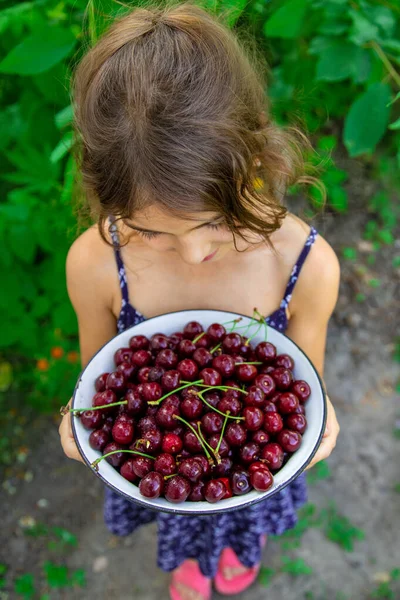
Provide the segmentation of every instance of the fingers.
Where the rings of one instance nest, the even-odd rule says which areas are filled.
[[[59,433],[61,440],[61,444],[65,454],[69,458],[82,462],[84,462],[80,454],[75,442],[72,431],[71,422],[71,413],[68,412],[62,419],[61,423],[59,427]],[[69,407],[71,406],[72,398],[67,405]]]
[[[334,408],[328,397],[327,398],[327,409],[328,409],[326,426],[322,440],[317,452],[311,462],[306,468],[305,470],[312,468],[316,463],[329,457],[336,445],[337,439],[340,429]]]

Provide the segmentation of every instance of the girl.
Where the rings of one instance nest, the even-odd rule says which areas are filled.
[[[336,302],[339,282],[339,263],[331,247],[316,231],[287,211],[282,202],[287,186],[305,180],[302,156],[308,141],[297,131],[280,129],[270,120],[262,69],[238,38],[214,17],[190,2],[157,9],[136,9],[114,23],[108,33],[86,54],[76,69],[73,84],[75,123],[82,149],[80,164],[86,195],[97,220],[71,247],[67,261],[67,281],[70,298],[78,317],[82,366],[115,334],[147,318],[173,311],[198,308],[219,309],[252,315],[254,305],[267,317],[269,325],[287,333],[309,356],[322,376],[328,322]],[[173,573],[169,592],[174,600],[205,600],[210,598],[212,577],[219,592],[228,594],[243,591],[256,577],[266,533],[279,534],[296,525],[296,510],[307,501],[305,474],[270,499],[243,510],[205,518],[159,513],[143,508],[105,489],[105,522],[114,535],[128,535],[143,523],[158,521],[158,566]],[[331,402],[324,439],[312,464],[330,455],[340,429]],[[60,425],[61,440],[66,456],[80,460],[67,414]]]

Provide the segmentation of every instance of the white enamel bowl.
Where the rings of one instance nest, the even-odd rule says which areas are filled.
[[[231,497],[212,504],[205,502],[186,502],[174,504],[161,497],[153,500],[145,498],[141,495],[137,486],[127,481],[105,460],[100,461],[97,476],[112,489],[128,499],[151,509],[180,514],[210,514],[238,509],[266,499],[281,490],[302,473],[315,454],[321,441],[325,427],[327,410],[325,395],[319,375],[310,360],[296,344],[283,334],[268,326],[268,340],[276,346],[279,353],[287,353],[294,359],[295,365],[294,372],[295,378],[307,381],[311,387],[312,393],[306,403],[306,415],[308,424],[301,446],[290,458],[281,470],[274,475],[274,484],[268,491],[261,493],[254,490],[244,495]],[[116,336],[100,349],[88,364],[81,374],[75,389],[72,404],[73,408],[90,408],[95,389],[94,384],[96,378],[103,372],[109,372],[115,369],[113,357],[118,348],[129,346],[129,340],[133,335],[141,334],[149,337],[157,332],[169,335],[177,331],[181,331],[189,321],[199,321],[205,330],[212,322],[225,323],[239,316],[244,318],[239,325],[247,324],[252,320],[247,317],[230,312],[206,310],[187,310],[158,316],[145,321]],[[73,415],[72,420],[73,434],[82,457],[88,466],[102,454],[91,448],[88,441],[90,432],[83,427],[79,418]],[[251,343],[256,344],[265,339],[263,327]],[[251,328],[249,335],[256,330]]]

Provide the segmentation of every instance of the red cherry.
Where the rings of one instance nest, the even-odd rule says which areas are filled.
[[[265,445],[261,450],[261,456],[270,470],[276,470],[280,469],[283,463],[284,455],[283,449],[279,444],[271,442]]]
[[[311,393],[311,390],[309,385],[304,381],[300,380],[296,380],[293,384],[291,390],[296,394],[300,401],[300,402],[304,403],[309,397]]]
[[[276,347],[272,344],[268,342],[261,342],[255,347],[255,352],[258,360],[264,362],[270,362],[274,360],[276,356]]]
[[[287,429],[282,429],[277,436],[277,441],[282,447],[286,452],[294,452],[300,447],[302,440],[302,436],[298,431],[294,431]]]
[[[162,452],[171,454],[175,455],[181,452],[183,447],[183,443],[181,437],[171,432],[169,432],[164,435],[162,442]]]
[[[178,362],[177,369],[183,379],[188,381],[192,381],[196,379],[198,374],[198,368],[195,362],[188,358]]]
[[[257,369],[255,365],[245,364],[240,364],[236,366],[236,375],[239,380],[247,383],[254,380],[258,374]]]
[[[255,378],[254,383],[257,387],[261,388],[264,393],[266,397],[270,397],[274,394],[276,389],[276,385],[274,380],[271,375],[265,374],[260,374]]]
[[[285,424],[289,430],[297,431],[301,434],[303,434],[307,426],[307,421],[303,414],[289,414],[285,421]]]
[[[222,379],[221,375],[216,369],[210,368],[205,368],[199,373],[199,377],[203,380],[204,384],[210,386],[217,386],[221,385],[222,381]]]
[[[114,361],[116,365],[117,366],[124,362],[129,363],[131,363],[131,361],[133,353],[132,349],[128,348],[120,348],[115,352],[114,357]]]
[[[262,470],[261,469],[250,473],[250,483],[254,489],[260,492],[264,492],[268,490],[273,484],[273,476],[269,470]]]
[[[282,418],[280,414],[276,412],[269,412],[264,414],[264,423],[263,427],[266,432],[274,434],[277,433],[283,429],[283,422]]]
[[[282,393],[277,403],[278,411],[282,414],[289,414],[295,412],[299,405],[299,401],[295,394],[290,392]]]
[[[136,335],[132,337],[131,336],[129,343],[130,348],[134,351],[141,350],[146,350],[149,348],[150,342],[147,337],[146,337],[142,335]]]
[[[95,381],[95,386],[96,392],[103,392],[106,388],[106,380],[109,374],[110,373],[102,373]]]
[[[278,389],[281,390],[286,390],[290,388],[293,382],[293,376],[290,370],[283,367],[278,367],[272,372],[272,376],[275,382]]]
[[[226,331],[223,325],[216,323],[214,323],[208,327],[207,332],[213,342],[216,343],[220,342],[224,337],[226,335]]]
[[[136,474],[133,469],[133,459],[127,459],[122,465],[120,470],[120,474],[126,479],[131,482],[135,482],[138,478]]]
[[[292,371],[294,368],[294,362],[292,358],[289,355],[285,354],[281,354],[276,357],[276,358],[274,362],[275,366],[278,367],[283,367],[287,369]]]

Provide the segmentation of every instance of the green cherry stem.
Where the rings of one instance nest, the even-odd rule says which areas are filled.
[[[218,454],[216,454],[216,452],[214,448],[207,442],[202,432],[200,423],[198,423],[198,432],[201,439],[205,445],[210,451],[211,453],[214,457],[217,462],[218,465],[220,461],[220,458]]]
[[[268,335],[268,325],[266,321],[266,318],[262,315],[261,315],[257,309],[254,309],[260,320],[263,321],[265,329],[265,341],[267,341]]]
[[[197,395],[205,404],[215,412],[219,413],[221,416],[228,417],[234,419],[239,419],[244,420],[244,417],[239,417],[231,415],[224,413],[211,405],[203,396],[203,392],[198,392]]]
[[[193,345],[194,344],[204,336],[206,332],[204,331],[201,333],[196,337],[192,340]]]
[[[191,429],[191,430],[196,436],[203,449],[208,460],[211,465],[213,464],[211,456],[207,449],[207,448],[204,442],[198,433],[195,429],[191,424],[181,417],[175,414],[173,418],[182,422]]]
[[[257,321],[257,319],[255,317],[257,311],[258,310],[254,308],[252,317],[251,317],[249,322],[246,327],[246,329],[242,334],[243,336],[247,336],[248,331],[253,325],[254,324],[253,321]]]
[[[245,365],[260,365],[264,363],[260,362],[254,361],[256,362],[247,362],[239,363],[235,363],[235,366],[242,365],[242,364]]]
[[[221,385],[223,386],[209,386],[205,384],[196,382],[192,382],[192,385],[196,385],[199,387],[203,387],[208,388],[203,391],[205,392],[209,391],[220,390],[224,391],[232,389],[233,390],[240,391],[245,394],[249,393],[248,392],[235,387]],[[243,363],[238,363],[241,364]]]
[[[123,449],[119,450],[115,450],[101,456],[91,463],[91,467],[96,471],[98,470],[98,465],[100,461],[108,457],[109,456],[120,452],[125,453],[131,453],[133,454],[142,456],[150,459],[155,460],[155,457],[149,455],[138,451]]]
[[[237,323],[238,323],[242,320],[242,316],[238,318],[233,320],[226,323],[225,324],[233,322],[233,326],[232,327],[228,333],[232,333],[235,331]],[[212,354],[221,347],[222,343],[220,343],[212,349],[210,351],[211,355]]]
[[[95,410],[106,409],[114,406],[123,405],[127,404],[129,402],[126,400],[124,400],[100,406],[94,406],[86,408],[69,409],[68,407],[61,407],[60,410],[60,414],[64,416],[66,414],[69,412],[73,413],[78,413],[82,412]]]
[[[171,391],[164,395],[159,399],[155,401],[150,401],[146,403],[149,405],[156,405],[160,404],[163,400],[172,395],[188,387],[196,385],[201,385],[201,384],[203,380],[197,380],[199,381],[189,382],[185,381],[183,385]]]
[[[216,448],[215,451],[218,455],[225,429],[229,416],[229,411],[227,411],[221,432],[221,434]]]

